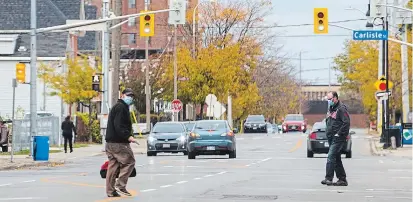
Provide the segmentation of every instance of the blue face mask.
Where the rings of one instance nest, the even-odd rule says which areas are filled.
[[[328,106],[333,106],[334,104],[334,103],[332,100],[328,100]]]
[[[125,96],[123,99],[124,102],[128,105],[132,105],[133,103],[133,98],[129,96]]]

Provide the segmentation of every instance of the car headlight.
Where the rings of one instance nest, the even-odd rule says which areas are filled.
[[[186,140],[185,136],[181,136],[178,138],[176,139],[182,143],[184,143]]]
[[[303,125],[302,124],[301,129],[304,129],[306,127]]]
[[[152,143],[157,140],[157,139],[151,136],[148,137],[148,142],[151,143]]]
[[[245,125],[245,126],[250,127],[252,125],[248,123],[246,124]]]

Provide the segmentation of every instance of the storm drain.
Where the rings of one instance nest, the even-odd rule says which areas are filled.
[[[278,196],[274,195],[222,195],[222,199],[233,199],[250,200],[264,200],[269,201],[278,199]]]

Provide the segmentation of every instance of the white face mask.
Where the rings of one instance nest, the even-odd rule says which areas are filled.
[[[123,99],[124,102],[128,105],[132,105],[133,103],[133,98],[129,96],[125,96]]]

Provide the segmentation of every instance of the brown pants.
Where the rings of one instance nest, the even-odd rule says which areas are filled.
[[[106,190],[107,194],[112,194],[115,190],[115,182],[117,187],[120,189],[125,189],[128,181],[128,179],[133,170],[135,164],[135,160],[134,155],[129,143],[106,143],[106,151],[108,158],[109,162],[107,174],[106,179]],[[119,177],[116,182],[116,177],[119,172]]]

